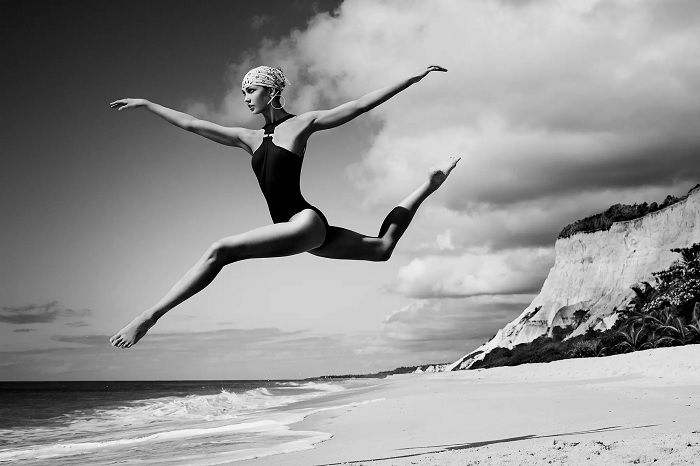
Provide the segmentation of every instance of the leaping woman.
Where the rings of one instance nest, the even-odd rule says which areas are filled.
[[[376,236],[368,236],[343,228],[329,225],[323,213],[305,200],[300,191],[300,173],[308,139],[315,132],[337,127],[376,107],[433,72],[448,71],[440,66],[428,66],[425,70],[398,83],[369,93],[360,98],[328,110],[315,110],[296,115],[288,113],[284,107],[282,92],[289,83],[279,68],[260,66],[248,72],[242,82],[243,99],[253,114],[262,114],[265,120],[264,128],[256,130],[236,127],[226,127],[141,99],[127,98],[114,101],[109,106],[118,110],[145,108],[176,126],[222,144],[240,148],[252,156],[252,167],[268,205],[273,223],[238,235],[227,237],[213,243],[201,258],[172,288],[159,302],[136,317],[109,340],[114,347],[129,348],[139,341],[164,314],[206,287],[226,265],[247,259],[286,256],[306,252],[330,259],[388,261],[397,243],[407,228],[421,203],[442,184],[459,161],[459,157],[451,157],[444,167],[432,171],[425,182],[393,208],[384,220]]]

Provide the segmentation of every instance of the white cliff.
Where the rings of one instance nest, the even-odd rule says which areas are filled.
[[[567,238],[557,239],[555,246],[555,262],[538,295],[521,315],[501,329],[491,340],[452,364],[447,370],[465,369],[496,347],[511,348],[517,344],[529,342],[545,334],[550,336],[554,327],[572,325],[574,312],[581,310],[589,311],[587,317],[570,336],[582,334],[589,328],[604,330],[613,325],[617,317],[617,309],[623,309],[634,294],[630,286],[642,281],[653,281],[652,273],[668,268],[680,256],[670,250],[700,242],[700,189],[696,188],[689,193],[688,197],[663,209],[633,220],[614,223],[609,230],[590,233],[577,233]]]

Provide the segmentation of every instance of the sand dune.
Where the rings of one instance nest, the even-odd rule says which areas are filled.
[[[349,403],[366,402],[360,405],[312,415],[292,428],[332,433],[333,437],[310,450],[252,460],[245,464],[291,465],[369,464],[374,465],[567,464],[700,464],[700,344],[685,347],[667,348],[601,358],[567,360],[544,364],[531,364],[514,367],[444,373],[395,376],[379,381],[376,386],[334,394],[327,402],[330,407],[341,399]]]

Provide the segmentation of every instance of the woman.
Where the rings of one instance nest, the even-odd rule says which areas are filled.
[[[244,100],[252,113],[264,115],[266,125],[260,130],[221,126],[142,99],[119,99],[109,105],[118,110],[145,108],[174,125],[222,144],[241,148],[252,156],[252,166],[269,207],[273,224],[219,240],[212,245],[202,257],[155,306],[143,312],[109,340],[114,347],[129,348],[141,339],[160,317],[207,286],[225,265],[245,259],[284,256],[306,252],[331,259],[386,261],[409,224],[420,204],[441,185],[460,159],[452,158],[444,168],[433,171],[425,182],[389,213],[376,236],[366,236],[350,230],[329,225],[321,211],[307,202],[300,193],[299,181],[303,157],[308,139],[315,132],[339,126],[374,108],[434,71],[448,71],[440,66],[433,66],[395,85],[378,90],[332,109],[312,111],[297,115],[290,114],[284,108],[282,92],[288,82],[280,69],[262,66],[248,72],[241,83]]]

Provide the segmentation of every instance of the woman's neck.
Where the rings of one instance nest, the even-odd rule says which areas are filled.
[[[285,117],[290,114],[284,109],[276,109],[269,105],[262,113],[265,119],[265,124],[267,125],[275,122]]]

